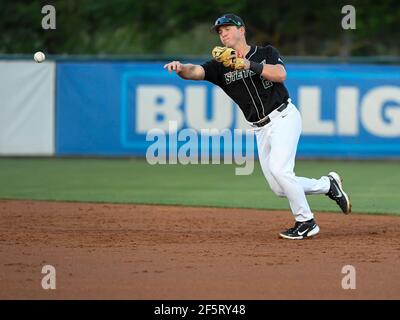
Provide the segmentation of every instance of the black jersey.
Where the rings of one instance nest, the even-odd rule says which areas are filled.
[[[210,60],[201,65],[205,71],[205,80],[209,81],[222,88],[239,106],[249,122],[256,122],[268,115],[272,111],[278,107],[289,98],[288,92],[283,83],[277,83],[266,79],[250,70],[233,70],[224,66],[215,60]],[[284,65],[282,59],[280,58],[278,50],[271,46],[262,47],[252,46],[245,58],[255,62],[266,64],[280,64]]]

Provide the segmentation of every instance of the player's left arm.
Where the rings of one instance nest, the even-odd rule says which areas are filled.
[[[286,70],[282,59],[279,54],[278,50],[271,46],[264,49],[267,50],[266,57],[266,63],[264,64],[251,61],[244,59],[245,69],[249,69],[261,75],[265,79],[275,82],[281,83],[286,80]]]
[[[281,64],[267,64],[255,63],[245,59],[244,62],[245,66],[244,69],[250,69],[258,74],[259,74],[265,79],[269,80],[273,82],[277,82],[281,83],[285,81],[286,79],[286,72],[285,67]]]
[[[269,47],[265,47],[266,53],[266,63],[263,67],[262,74],[263,78],[270,80],[273,82],[278,82],[283,83],[286,79],[286,72],[283,61],[278,50],[272,46],[267,46]]]
[[[286,79],[286,71],[284,66],[280,64],[274,64],[276,65],[268,64],[263,64],[263,67],[261,75],[264,79],[267,79],[273,82],[277,82],[281,83],[285,81]]]

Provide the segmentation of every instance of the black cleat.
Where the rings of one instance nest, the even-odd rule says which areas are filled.
[[[279,234],[282,238],[295,240],[299,240],[314,236],[319,233],[319,228],[317,224],[315,223],[314,219],[310,219],[310,220],[302,222],[300,222],[296,221],[294,227],[282,232]]]
[[[327,175],[330,180],[330,189],[326,195],[331,199],[335,201],[341,209],[344,214],[349,214],[351,211],[351,204],[350,199],[346,193],[344,191],[342,185],[342,178],[335,172],[331,172]]]

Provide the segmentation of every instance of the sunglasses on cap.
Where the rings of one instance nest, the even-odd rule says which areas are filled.
[[[217,31],[219,26],[228,25],[233,25],[239,27],[244,26],[243,20],[242,22],[240,18],[235,19],[235,17],[223,16],[216,20],[214,26],[211,28],[213,31]]]
[[[225,17],[220,17],[222,18],[218,18],[215,23],[215,26],[218,26],[226,24],[232,24],[236,26],[242,26],[243,24],[239,21],[234,20],[233,18]]]

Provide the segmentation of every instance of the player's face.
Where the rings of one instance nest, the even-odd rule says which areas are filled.
[[[223,26],[219,27],[218,31],[220,39],[224,46],[231,47],[233,48],[241,39],[242,41],[243,34],[240,29],[242,28],[236,28],[238,27],[227,25],[229,26]]]

